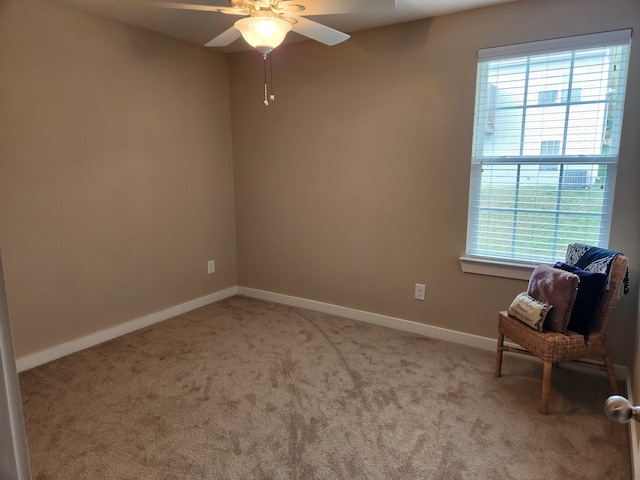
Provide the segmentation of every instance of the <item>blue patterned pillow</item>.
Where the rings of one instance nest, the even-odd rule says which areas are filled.
[[[587,340],[590,333],[594,331],[597,326],[597,319],[596,315],[600,300],[605,289],[607,281],[607,274],[586,271],[576,266],[561,262],[557,262],[553,267],[578,275],[579,279],[578,290],[571,314],[568,329],[577,333],[583,334]]]

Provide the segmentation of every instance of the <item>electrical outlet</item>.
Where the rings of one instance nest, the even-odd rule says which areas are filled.
[[[207,273],[210,274],[215,273],[215,261],[213,260],[209,260],[207,264]]]
[[[414,298],[418,300],[420,300],[424,301],[425,299],[426,286],[424,284],[420,284],[416,283],[415,286]]]

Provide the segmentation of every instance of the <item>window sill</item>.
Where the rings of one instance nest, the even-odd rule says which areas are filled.
[[[534,269],[540,263],[523,262],[507,261],[487,258],[471,257],[460,257],[459,259],[462,271],[468,273],[499,277],[523,280],[529,280]]]

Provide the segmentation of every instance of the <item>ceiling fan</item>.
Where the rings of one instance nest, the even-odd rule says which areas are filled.
[[[228,0],[230,6],[221,6],[160,1],[161,0],[143,0],[143,4],[155,7],[174,9],[213,12],[244,17],[235,22],[234,25],[204,45],[210,47],[222,47],[230,44],[242,36],[248,43],[262,53],[264,58],[275,48],[283,42],[288,32],[292,30],[299,34],[330,46],[336,45],[351,37],[347,34],[308,19],[304,16],[313,12],[304,13],[307,7],[292,0]],[[335,13],[331,11],[317,12],[326,14]]]

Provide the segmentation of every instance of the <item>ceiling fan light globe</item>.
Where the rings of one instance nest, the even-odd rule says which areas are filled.
[[[234,25],[240,32],[247,43],[258,50],[265,55],[278,46],[283,42],[287,34],[292,28],[291,24],[284,20],[274,16],[262,17],[264,16],[251,16],[236,21]]]

